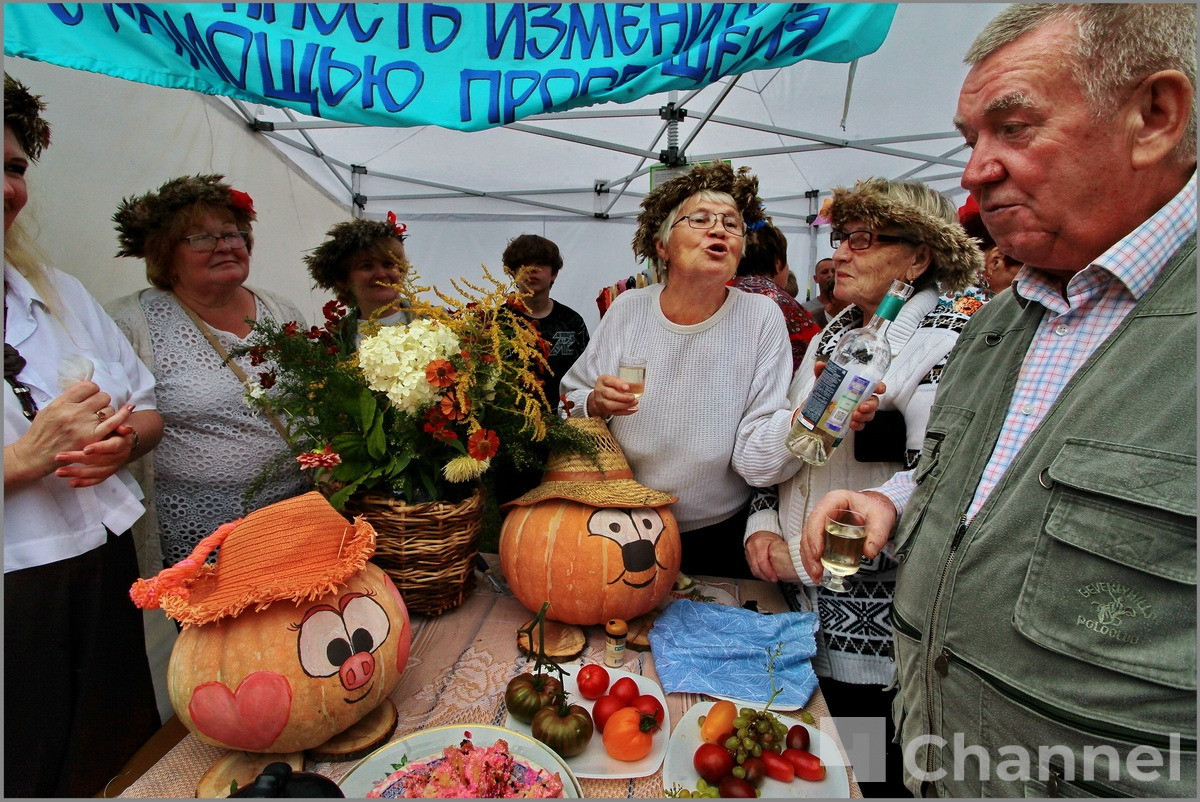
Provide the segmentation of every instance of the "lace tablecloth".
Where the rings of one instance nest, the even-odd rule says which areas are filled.
[[[516,630],[531,618],[531,613],[500,586],[481,580],[474,592],[460,608],[438,617],[413,616],[413,647],[402,681],[390,696],[400,713],[393,739],[429,727],[454,724],[479,723],[502,725],[506,717],[503,696],[508,680],[527,669],[531,663],[517,652]],[[194,797],[199,779],[227,750],[204,744],[190,733],[121,794],[126,797],[149,798]],[[776,587],[765,582],[701,579],[701,589],[723,591],[712,595],[735,600],[738,605],[754,599],[763,612],[780,612],[787,608]],[[592,798],[664,797],[661,769],[651,776],[633,779],[580,779],[585,795]],[[628,650],[623,669],[657,679],[652,653]],[[691,693],[670,693],[666,697],[673,727],[689,707],[706,698]],[[602,662],[604,639],[603,627],[585,627],[588,643],[583,655],[584,662]],[[342,763],[308,762],[305,768],[339,780],[356,764],[352,761]],[[818,688],[806,707],[829,732],[828,709]],[[862,797],[849,767],[851,797]]]

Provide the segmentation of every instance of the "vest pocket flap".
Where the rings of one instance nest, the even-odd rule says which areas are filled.
[[[1127,445],[1075,439],[1067,439],[1049,468],[1049,476],[1053,481],[1085,491],[1195,518],[1197,513],[1197,467],[1195,457]]]

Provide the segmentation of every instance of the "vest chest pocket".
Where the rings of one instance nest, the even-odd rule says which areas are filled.
[[[1052,487],[1048,508],[1015,609],[1014,623],[1023,636],[1050,650],[1161,685],[1188,690],[1196,689],[1196,466],[1195,457],[1130,446],[1069,439],[1044,473],[1042,481]]]
[[[974,411],[964,408],[935,405],[931,411],[931,417],[925,435],[920,456],[912,471],[916,488],[906,507],[895,534],[895,549],[898,561],[904,562],[913,545],[912,535],[924,520],[926,508],[938,487],[944,471],[944,466],[961,442],[964,434],[974,416]],[[953,524],[948,531],[953,532]]]

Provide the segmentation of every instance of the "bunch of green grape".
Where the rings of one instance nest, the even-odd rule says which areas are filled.
[[[717,784],[710,784],[702,778],[699,778],[694,789],[683,788],[677,784],[673,785],[672,788],[665,791],[666,796],[672,798],[720,798],[720,793]]]
[[[773,713],[742,707],[733,722],[735,732],[723,744],[734,756],[736,763],[741,764],[750,756],[758,757],[765,751],[782,752],[788,728]]]

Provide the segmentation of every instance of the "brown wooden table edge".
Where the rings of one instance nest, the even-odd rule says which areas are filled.
[[[95,798],[115,798],[146,773],[190,733],[177,715],[173,715],[162,726],[129,760],[122,768],[121,772],[108,783],[105,788],[96,794]]]

